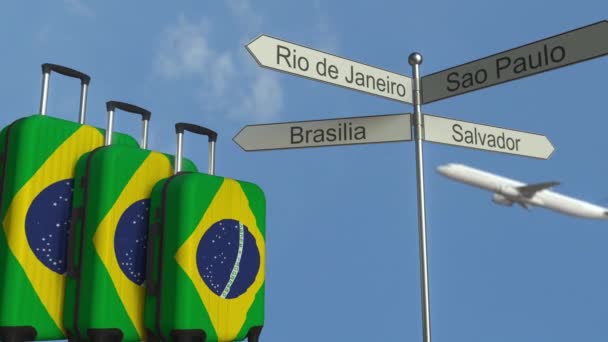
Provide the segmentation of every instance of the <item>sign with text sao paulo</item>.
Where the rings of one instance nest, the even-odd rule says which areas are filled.
[[[548,159],[553,152],[554,148],[550,141],[543,135],[513,130],[497,127],[458,120],[449,119],[432,115],[424,114],[424,140],[432,142],[483,150],[505,153],[542,159]]]
[[[412,79],[408,77],[330,54],[285,41],[265,35],[261,35],[246,46],[247,49],[260,66],[348,88],[402,102],[412,104]]]
[[[603,21],[567,32],[477,60],[422,77],[423,103],[428,103],[529,76],[602,56],[608,54],[608,21]]]

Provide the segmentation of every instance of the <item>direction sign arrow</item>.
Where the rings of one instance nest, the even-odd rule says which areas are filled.
[[[411,114],[393,114],[376,116],[343,118],[324,120],[252,125],[245,126],[233,139],[243,150],[248,151],[285,149],[296,148],[330,146],[405,141],[411,140]]]
[[[432,115],[424,114],[424,140],[439,143],[518,155],[544,159],[548,159],[553,152],[554,148],[550,141],[542,135],[478,124],[464,121],[454,120]]]
[[[442,71],[422,77],[423,103],[428,103],[510,81],[573,64],[608,54],[608,21],[603,21],[532,43]]]
[[[316,50],[265,35],[261,35],[246,46],[247,49],[260,66],[352,89],[406,103],[412,104],[412,78],[398,74]]]

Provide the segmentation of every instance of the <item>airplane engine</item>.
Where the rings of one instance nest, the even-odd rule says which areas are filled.
[[[500,194],[494,194],[492,198],[492,201],[497,204],[505,206],[512,206],[513,202],[513,201]]]
[[[516,189],[510,186],[501,186],[499,191],[499,194],[496,194],[495,197],[496,199],[496,195],[498,195],[502,196],[505,200],[509,198],[507,197],[515,198],[520,196],[520,192]]]

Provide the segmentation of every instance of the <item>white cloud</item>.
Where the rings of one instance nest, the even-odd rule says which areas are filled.
[[[249,0],[227,0],[226,2],[230,10],[231,10],[237,15],[241,17],[245,16],[249,13],[253,13],[251,6],[251,4]]]
[[[194,74],[203,74],[207,69],[213,53],[210,49],[206,37],[206,26],[203,22],[197,23],[191,23],[184,17],[180,15],[177,25],[166,30],[163,35],[161,49],[157,57],[157,69],[163,76],[171,78],[177,78]]]
[[[332,21],[329,15],[323,7],[320,0],[315,0],[313,3],[317,18],[316,24],[316,28],[318,32],[319,42],[319,49],[333,53],[337,53],[339,49],[339,38],[336,32],[333,28],[331,24]]]
[[[45,25],[38,30],[35,35],[36,39],[40,42],[47,43],[50,39],[52,30],[50,25]]]
[[[283,105],[283,92],[277,77],[268,73],[259,73],[255,79],[251,87],[251,91],[242,97],[240,103],[242,104],[231,114],[236,117],[251,116],[261,121],[275,118],[279,115]]]
[[[84,16],[89,18],[94,17],[94,11],[87,5],[81,0],[64,0],[64,3],[68,9],[78,15]]]
[[[256,11],[252,7],[250,0],[226,0],[226,3],[231,12],[239,19],[239,24],[245,25],[248,32],[245,32],[249,35],[252,31],[259,31],[259,29],[263,20],[261,15]]]
[[[283,94],[277,77],[266,70],[259,69],[250,59],[242,58],[235,58],[231,50],[225,51],[213,47],[210,41],[213,37],[211,33],[211,22],[206,20],[194,22],[181,15],[176,24],[166,29],[163,34],[160,49],[156,57],[155,68],[159,75],[165,78],[174,80],[185,79],[190,79],[201,83],[197,94],[203,107],[210,112],[226,113],[228,117],[237,120],[263,120],[277,117],[283,105]],[[246,0],[231,0],[234,13],[250,10],[250,3]],[[242,56],[247,54],[243,51],[239,51]]]
[[[213,93],[216,95],[224,95],[225,93],[235,80],[236,72],[236,66],[235,66],[231,56],[227,53],[222,53],[224,54],[219,55],[215,61],[211,73],[212,77],[212,81]]]

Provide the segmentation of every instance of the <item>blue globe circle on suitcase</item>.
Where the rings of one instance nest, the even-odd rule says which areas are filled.
[[[260,254],[255,239],[247,227],[239,221],[231,219],[224,219],[213,224],[205,233],[199,243],[197,250],[197,265],[199,273],[207,287],[218,296],[229,299],[236,298],[243,294],[253,283],[260,267]]]
[[[48,186],[35,197],[27,211],[25,223],[25,230],[29,246],[38,259],[49,269],[59,274],[65,273],[66,268],[67,235],[71,220],[72,199],[73,191],[73,179],[66,179],[54,183]]]
[[[127,278],[138,285],[142,285],[145,279],[146,245],[147,247],[148,216],[150,204],[150,199],[144,199],[135,202],[128,207],[120,217],[116,230],[114,238],[114,244],[115,254],[121,269]]]

